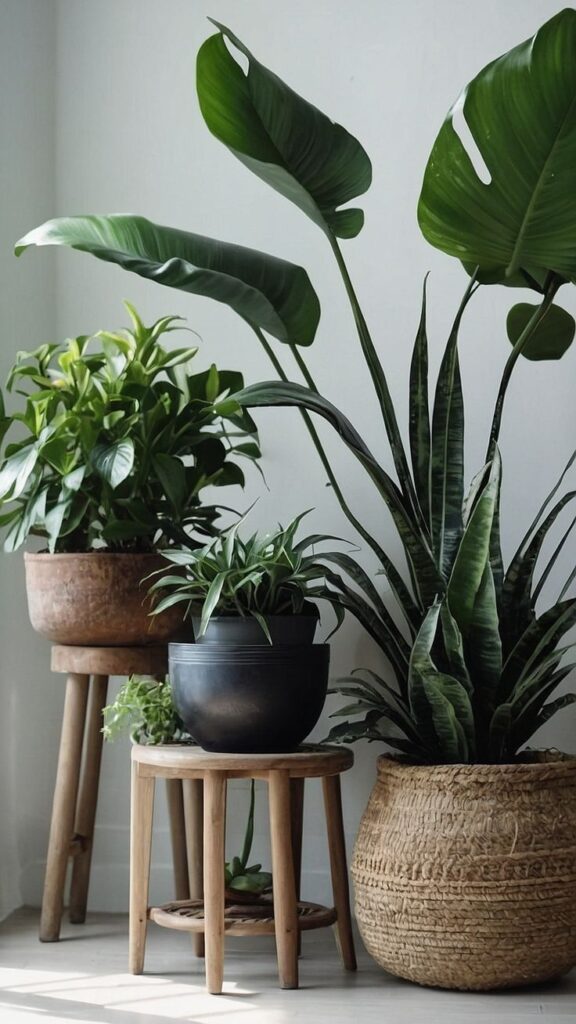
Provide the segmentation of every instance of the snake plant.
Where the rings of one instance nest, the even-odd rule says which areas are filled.
[[[197,84],[200,107],[208,128],[244,165],[303,211],[323,232],[342,277],[393,458],[394,476],[385,469],[343,412],[320,393],[301,352],[315,338],[320,306],[305,269],[267,255],[126,216],[59,218],[33,230],[17,244],[18,254],[31,245],[57,244],[80,249],[153,280],[227,303],[250,325],[281,379],[250,386],[219,404],[219,412],[273,405],[300,408],[335,496],[387,580],[399,614],[392,614],[373,579],[356,563],[325,575],[337,599],[358,618],[382,650],[387,665],[380,674],[355,674],[339,686],[351,702],[340,713],[362,719],[336,726],[331,738],[384,740],[403,756],[422,763],[510,760],[558,709],[576,700],[576,695],[552,696],[570,670],[563,639],[576,620],[576,599],[568,596],[573,573],[569,574],[556,603],[542,612],[539,597],[574,523],[564,532],[550,558],[542,564],[542,548],[560,514],[576,493],[559,491],[571,461],[525,534],[507,568],[503,566],[499,536],[501,464],[498,442],[507,387],[520,355],[533,360],[561,357],[574,339],[575,321],[553,302],[561,286],[576,281],[576,195],[572,184],[576,149],[576,11],[567,8],[544,25],[534,36],[480,71],[449,112],[439,132],[425,172],[417,217],[427,241],[463,262],[469,280],[454,319],[430,403],[425,295],[411,364],[408,444],[404,442],[383,364],[362,311],[342,253],[341,242],[362,232],[364,212],[348,205],[371,186],[371,162],[359,142],[271,73],[231,31],[220,24],[198,54]],[[463,452],[464,416],[457,340],[464,313],[478,288],[497,284],[528,288],[538,296],[537,302],[512,307],[505,326],[511,345],[496,398],[484,465],[466,490]],[[362,465],[391,515],[407,557],[407,579],[355,512],[326,455],[312,421],[312,413],[327,419]],[[268,335],[280,341],[295,360],[305,384],[292,382]],[[477,151],[471,157],[458,127],[464,119]]]

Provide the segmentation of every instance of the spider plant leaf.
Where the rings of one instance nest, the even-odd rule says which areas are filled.
[[[576,11],[568,7],[546,22],[531,39],[525,41],[484,68],[465,89],[448,114],[434,144],[425,173],[418,211],[419,224],[428,242],[448,253],[491,273],[492,280],[504,281],[521,272],[529,279],[551,272],[571,280],[576,274],[576,248],[567,241],[576,236],[576,201],[570,169],[576,160]],[[479,174],[459,134],[456,119],[461,111],[485,168]]]
[[[261,252],[177,229],[158,225],[136,215],[66,217],[51,220],[29,232],[17,243],[15,251],[18,256],[30,246],[59,245],[90,253],[99,259],[110,262],[150,280],[187,292],[211,298],[228,305],[252,326],[269,333],[280,341],[298,345],[309,345],[313,342],[320,315],[319,301],[304,268]]]
[[[500,485],[501,464],[499,454],[496,449],[493,459],[488,480],[477,501],[466,526],[455,557],[447,590],[448,603],[451,613],[456,621],[465,641],[473,619],[476,598],[481,585],[489,555],[493,521]]]
[[[219,572],[214,577],[208,589],[202,608],[200,624],[197,636],[197,639],[202,637],[205,633],[211,617],[217,606],[224,586],[226,581],[227,572]]]
[[[361,209],[337,209],[367,190],[371,182],[371,163],[363,148],[343,127],[332,122],[316,108],[299,96],[274,74],[257,61],[244,44],[224,25],[214,22],[219,31],[202,45],[197,58],[197,89],[201,112],[209,129],[247,167],[281,194],[292,201],[326,232],[345,238],[354,237],[362,229],[363,215]],[[228,48],[225,39],[249,62],[246,75]]]
[[[571,315],[559,306],[552,304],[521,349],[521,355],[530,361],[559,360],[571,345],[576,331],[576,323]],[[507,316],[506,327],[508,338],[514,347],[539,306],[527,303],[519,303],[512,307]]]
[[[423,287],[421,315],[413,350],[410,372],[409,395],[409,433],[412,468],[416,492],[420,506],[426,520],[430,521],[430,452],[431,446],[428,383],[428,347],[426,323],[426,278]]]

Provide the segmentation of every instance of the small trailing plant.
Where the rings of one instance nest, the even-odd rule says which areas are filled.
[[[103,735],[107,741],[113,741],[128,731],[133,742],[147,745],[170,744],[194,744],[193,739],[187,732],[172,700],[171,686],[168,679],[160,680],[139,676],[131,676],[120,688],[114,701],[104,709]],[[271,873],[261,871],[262,864],[249,864],[254,832],[255,790],[254,780],[251,780],[250,802],[245,834],[241,855],[235,856],[224,865],[225,885],[230,891],[257,896],[269,888],[272,882]]]
[[[305,512],[273,533],[260,535],[256,533],[244,541],[238,532],[245,516],[229,530],[211,540],[201,549],[164,551],[165,559],[174,568],[169,571],[161,570],[151,589],[155,595],[167,591],[154,608],[155,615],[178,603],[183,605],[183,619],[198,615],[200,621],[197,638],[204,636],[212,615],[254,617],[271,643],[271,639],[266,617],[274,615],[318,614],[310,598],[333,600],[339,622],[344,613],[325,584],[330,571],[325,563],[348,564],[348,555],[337,552],[315,552],[317,544],[336,538],[313,534],[297,542],[296,534]]]
[[[259,452],[251,419],[235,415],[225,418],[214,411],[215,398],[237,388],[242,374],[212,368],[196,375],[191,371],[197,348],[165,349],[162,337],[181,328],[179,316],[167,316],[147,328],[131,305],[126,303],[133,329],[114,333],[101,331],[93,337],[83,336],[58,344],[44,344],[33,352],[19,352],[6,386],[24,398],[24,407],[8,417],[0,403],[0,442],[14,426],[17,437],[0,453],[0,524],[6,528],[4,547],[9,552],[21,546],[30,535],[45,537],[50,551],[86,551],[102,546],[111,551],[149,551],[174,543],[195,542],[213,533],[218,507],[202,504],[202,491],[209,485],[242,484],[244,478],[237,459],[257,459]]]
[[[171,686],[168,679],[160,680],[139,676],[131,676],[121,686],[114,702],[104,709],[104,720],[103,733],[106,740],[111,741],[128,731],[133,742],[147,745],[193,743],[192,739],[188,733],[172,701]]]

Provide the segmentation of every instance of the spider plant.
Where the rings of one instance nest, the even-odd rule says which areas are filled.
[[[334,539],[320,535],[311,535],[297,542],[296,534],[304,513],[294,518],[286,527],[279,526],[276,531],[261,535],[255,533],[245,540],[238,534],[245,517],[228,530],[214,538],[201,548],[165,551],[164,556],[171,567],[170,571],[161,570],[153,575],[158,577],[151,587],[151,593],[166,592],[153,611],[155,615],[178,603],[184,604],[183,619],[199,614],[200,620],[195,639],[203,637],[213,615],[252,617],[258,621],[270,644],[272,640],[267,620],[269,616],[319,614],[309,598],[328,598],[329,594],[324,582],[327,571],[324,561],[347,559],[347,555],[336,552],[315,553],[315,547],[323,541]],[[342,609],[335,605],[338,622],[342,619]]]
[[[422,232],[432,244],[463,261],[469,279],[452,326],[430,402],[425,294],[411,364],[408,445],[403,439],[386,374],[342,254],[341,241],[361,233],[364,212],[346,205],[371,186],[371,162],[359,142],[271,73],[231,31],[222,25],[200,48],[197,67],[198,100],[208,128],[245,166],[299,207],[322,231],[340,272],[393,457],[394,474],[387,472],[343,412],[319,392],[301,351],[313,341],[319,318],[319,303],[305,270],[267,255],[126,216],[62,218],[37,227],[17,244],[18,254],[31,245],[57,244],[80,249],[148,278],[227,303],[249,323],[280,378],[246,388],[217,406],[221,413],[260,406],[300,407],[334,494],[386,578],[400,616],[392,615],[374,582],[359,566],[326,574],[329,587],[363,624],[386,656],[386,674],[349,680],[341,689],[353,699],[345,714],[361,713],[364,720],[339,727],[332,737],[382,739],[413,761],[508,761],[557,710],[576,699],[572,694],[550,699],[570,668],[561,664],[567,646],[558,646],[576,619],[576,599],[568,596],[571,573],[556,602],[542,613],[537,605],[544,585],[561,554],[572,523],[544,565],[541,550],[560,513],[576,496],[574,491],[559,493],[566,469],[505,569],[500,551],[499,524],[501,465],[498,443],[506,393],[518,358],[559,358],[574,339],[574,320],[553,302],[560,288],[576,280],[576,199],[572,182],[576,151],[576,11],[567,8],[549,21],[532,37],[479,72],[449,112],[435,142],[424,177],[418,212]],[[506,329],[511,346],[495,401],[484,466],[466,490],[463,452],[464,414],[457,343],[462,319],[477,289],[497,284],[528,288],[538,295],[537,304],[521,303],[510,309]],[[310,414],[325,418],[364,467],[379,499],[389,510],[406,554],[407,578],[387,553],[383,539],[366,529],[328,460]],[[479,174],[456,128],[462,114],[485,165]],[[281,341],[293,357],[305,383],[293,383],[268,335]]]

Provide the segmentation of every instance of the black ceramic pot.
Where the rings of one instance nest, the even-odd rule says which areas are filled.
[[[197,644],[244,645],[271,645],[257,619],[252,616],[212,616],[203,637],[198,637],[200,617],[193,617],[192,622]],[[297,645],[312,644],[318,621],[318,613],[315,607],[311,605],[311,612],[300,615],[276,615],[265,617],[273,645]]]
[[[170,643],[169,648],[169,669],[174,703],[192,737],[207,751],[232,753],[267,753],[288,752],[297,748],[309,734],[318,720],[326,698],[329,664],[329,645],[231,645]]]

